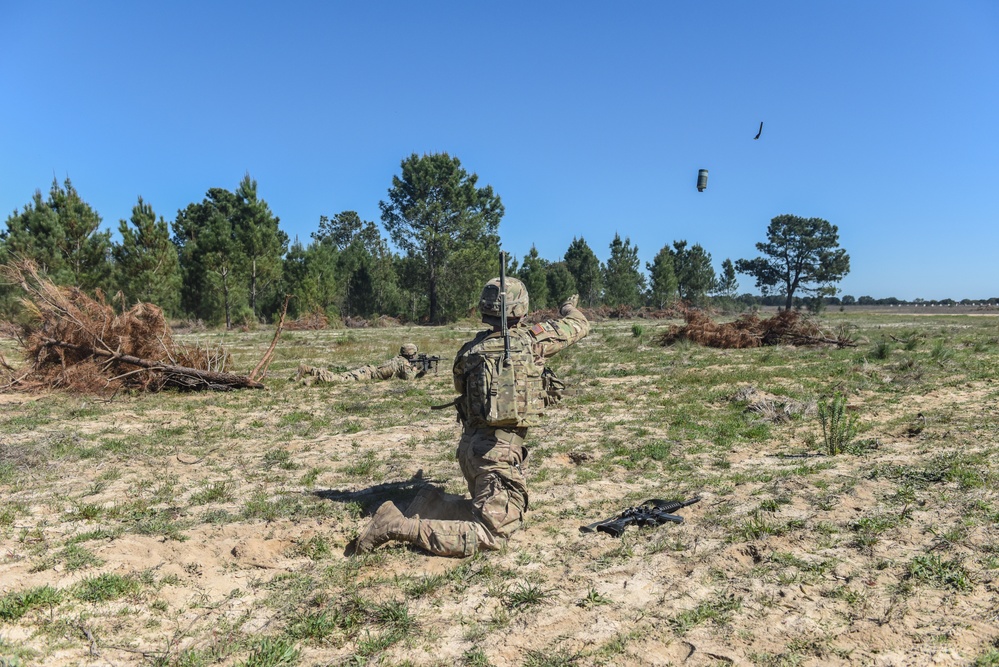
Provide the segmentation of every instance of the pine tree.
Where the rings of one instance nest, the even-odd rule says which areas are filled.
[[[43,201],[41,191],[36,191],[32,202],[20,212],[16,210],[6,221],[7,229],[2,240],[5,256],[18,257],[33,260],[47,276],[58,284],[71,285],[87,290],[97,288],[108,289],[111,270],[109,258],[110,231],[100,231],[101,217],[81,198],[68,177],[62,188],[54,179],[47,200]]]
[[[654,308],[663,309],[678,300],[678,282],[674,265],[674,254],[667,244],[657,254],[652,263],[646,266],[650,276],[649,300]]]
[[[548,267],[547,276],[549,303],[555,308],[570,296],[578,292],[574,277],[567,267],[566,263],[563,261],[553,263]]]
[[[152,208],[140,196],[129,221],[120,220],[119,227],[122,242],[113,244],[111,251],[114,262],[114,283],[123,294],[127,303],[148,302],[158,305],[170,316],[180,315],[180,293],[182,281],[176,246],[170,240],[168,223],[161,217],[157,220]]]
[[[736,271],[732,260],[727,258],[722,262],[722,272],[717,281],[714,291],[716,295],[728,297],[734,297],[738,289],[738,282],[736,276]]]
[[[394,243],[408,254],[408,271],[427,297],[428,315],[431,322],[452,320],[466,313],[474,304],[483,283],[496,274],[498,267],[498,227],[504,212],[503,204],[490,186],[477,187],[477,175],[466,172],[457,158],[442,153],[420,156],[413,154],[401,162],[402,176],[394,176],[387,200],[380,202],[383,223]]]
[[[339,317],[337,284],[335,277],[338,253],[331,243],[315,241],[304,247],[297,237],[291,244],[283,262],[282,275],[282,293],[294,295],[289,304],[289,315],[296,317],[300,315],[319,311],[330,317]]]
[[[521,266],[515,275],[524,283],[529,295],[531,309],[544,309],[549,307],[549,298],[547,278],[547,261],[540,257],[536,247],[532,245],[530,252],[525,257]]]
[[[259,317],[276,311],[280,299],[276,289],[280,280],[283,256],[287,245],[287,235],[278,228],[279,220],[271,212],[267,203],[257,197],[257,183],[246,174],[235,193],[219,188],[211,188],[202,202],[191,204],[180,212],[173,224],[174,242],[177,247],[183,276],[182,305],[186,312],[211,322],[223,320],[230,329],[235,321]]]
[[[242,279],[246,262],[241,246],[236,240],[233,225],[238,203],[234,194],[222,188],[211,188],[202,202],[189,204],[185,210],[179,212],[173,226],[174,242],[178,249],[183,279],[181,303],[185,312],[210,323],[224,322],[227,328],[231,328],[235,317],[249,315],[249,308]]]
[[[850,259],[845,250],[839,247],[838,227],[821,218],[804,218],[785,214],[772,219],[767,231],[767,241],[755,244],[762,256],[752,259],[740,259],[734,264],[737,271],[756,277],[756,285],[765,296],[775,292],[785,296],[785,309],[793,307],[795,293],[799,291],[808,294],[826,295],[835,282],[839,282],[850,271]]]
[[[616,234],[610,245],[610,255],[604,271],[605,303],[611,306],[627,306],[636,307],[641,305],[646,281],[639,269],[638,247],[631,245],[629,237],[622,242],[620,235]]]
[[[576,284],[581,302],[589,307],[595,307],[600,304],[603,287],[601,265],[595,254],[582,237],[578,239],[574,237],[564,256],[564,261]]]
[[[690,303],[700,305],[704,303],[708,293],[715,287],[715,273],[711,263],[711,255],[705,251],[703,247],[698,244],[687,247],[687,241],[674,241],[674,254],[673,258],[675,271],[678,282],[678,288],[681,299]]]
[[[262,306],[267,305],[271,312],[275,309],[280,296],[276,289],[281,276],[282,260],[288,246],[288,237],[279,227],[279,218],[274,216],[266,202],[257,197],[257,182],[246,173],[235,193],[239,203],[233,224],[236,239],[241,245],[246,261],[246,287],[249,299],[249,307],[255,320],[262,314]]]
[[[312,235],[314,239],[337,250],[336,281],[339,288],[339,304],[342,315],[368,317],[378,314],[397,314],[401,309],[401,294],[398,286],[393,256],[375,223],[362,220],[355,211],[344,211],[329,218],[321,215],[319,230]]]

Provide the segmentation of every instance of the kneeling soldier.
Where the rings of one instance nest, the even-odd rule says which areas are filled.
[[[411,543],[439,556],[469,556],[480,550],[498,550],[521,525],[528,506],[528,492],[520,464],[528,456],[524,442],[529,426],[539,425],[546,400],[545,360],[588,335],[590,324],[576,307],[578,296],[574,294],[560,306],[561,318],[530,326],[523,320],[528,311],[528,291],[518,279],[508,278],[505,299],[509,344],[505,342],[501,329],[500,279],[489,280],[482,291],[479,306],[483,322],[491,326],[460,348],[453,366],[454,385],[459,395],[455,402],[463,430],[456,454],[471,497],[470,501],[450,498],[433,487],[425,487],[403,515],[391,501],[383,503],[356,542],[356,553],[364,553],[392,540]]]

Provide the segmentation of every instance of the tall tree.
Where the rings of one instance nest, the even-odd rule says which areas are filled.
[[[839,247],[838,227],[821,218],[804,218],[785,214],[772,219],[767,231],[767,241],[756,244],[757,249],[764,255],[753,259],[740,259],[734,264],[737,271],[755,277],[757,286],[765,296],[775,290],[784,295],[786,309],[792,308],[794,295],[798,291],[814,294],[828,293],[831,286],[842,279],[850,270],[849,257],[845,250]]]
[[[731,259],[726,258],[722,263],[722,273],[718,276],[714,291],[718,296],[734,297],[738,289],[738,283],[736,275],[736,270]]]
[[[108,288],[111,270],[109,258],[110,231],[99,231],[101,218],[93,208],[83,200],[67,177],[62,188],[54,179],[47,200],[43,201],[41,191],[36,191],[33,201],[21,212],[15,211],[7,220],[7,229],[2,238],[3,252],[9,256],[19,256],[33,260],[51,279],[60,284],[74,285],[83,289]]]
[[[708,293],[714,288],[716,281],[715,274],[711,261],[711,255],[698,244],[688,247],[686,239],[673,242],[674,250],[673,256],[675,272],[678,282],[678,289],[681,299],[693,304],[703,304]]]
[[[250,309],[255,319],[261,315],[261,302],[270,297],[273,307],[276,287],[281,276],[282,260],[288,246],[288,237],[279,227],[279,218],[274,216],[266,202],[258,198],[256,182],[247,172],[235,192],[238,202],[233,223],[234,233],[237,241],[241,246],[246,262],[246,283]]]
[[[549,302],[552,306],[557,306],[570,296],[578,292],[575,280],[564,261],[552,263],[548,268],[547,273],[547,278]]]
[[[339,287],[341,313],[345,316],[370,316],[376,314],[394,314],[400,310],[400,297],[394,266],[394,258],[375,223],[362,220],[355,211],[344,211],[329,218],[321,215],[319,230],[312,236],[322,243],[334,246],[338,252],[336,281]]]
[[[173,226],[174,235],[173,240],[177,248],[183,275],[182,308],[189,314],[213,323],[222,320],[229,329],[236,316],[250,314],[244,282],[246,259],[242,246],[236,239],[235,222],[241,204],[235,194],[222,188],[210,188],[202,202],[189,204],[186,209],[179,211]]]
[[[283,262],[282,277],[282,292],[295,296],[289,303],[289,314],[293,316],[319,311],[331,317],[339,316],[337,305],[339,296],[335,276],[336,270],[337,252],[332,244],[315,241],[305,246],[296,238],[290,245]]]
[[[64,244],[64,232],[59,222],[58,215],[43,198],[40,190],[36,190],[32,202],[24,207],[23,211],[17,210],[6,220],[6,229],[0,233],[0,248],[3,252],[3,261],[16,257],[31,259],[47,275],[58,282],[62,282],[59,278],[65,264],[61,249]]]
[[[530,307],[538,309],[543,309],[549,307],[549,294],[547,278],[548,262],[540,257],[536,247],[532,245],[528,255],[524,257],[523,263],[516,275],[524,284],[529,293]]]
[[[600,304],[603,287],[601,264],[596,256],[583,237],[578,238],[574,237],[564,256],[564,261],[568,269],[573,276],[582,302],[589,307],[594,307]]]
[[[330,244],[339,251],[343,251],[354,242],[359,240],[365,247],[372,247],[381,241],[379,230],[373,222],[363,221],[356,211],[346,210],[330,217],[320,216],[319,229],[311,235],[317,241]]]
[[[431,323],[454,318],[466,311],[478,295],[478,286],[490,277],[498,263],[498,228],[505,208],[490,186],[477,187],[478,175],[466,172],[458,159],[442,153],[419,156],[414,153],[401,162],[401,176],[394,176],[387,201],[380,201],[381,218],[393,242],[413,258],[421,283],[425,285]]]
[[[620,235],[616,234],[610,245],[610,254],[604,271],[605,301],[608,305],[615,306],[624,305],[634,307],[641,305],[646,281],[644,275],[639,271],[638,246],[632,246],[629,237],[622,241]]]
[[[658,309],[663,309],[676,301],[678,297],[678,283],[674,263],[674,254],[667,243],[657,254],[651,264],[647,263],[646,267],[650,275],[649,299],[652,306]]]
[[[157,220],[151,205],[145,203],[140,195],[137,204],[133,207],[130,221],[120,220],[119,227],[122,242],[112,244],[111,252],[114,259],[114,282],[130,303],[139,301],[155,303],[172,317],[180,314],[180,293],[182,281],[176,246],[170,240],[169,225],[162,216]]]
[[[215,322],[223,319],[230,329],[235,320],[259,317],[265,310],[262,304],[268,298],[273,309],[277,308],[276,287],[280,280],[283,256],[287,247],[287,235],[278,228],[278,221],[264,200],[258,198],[256,182],[247,173],[234,193],[221,188],[211,188],[202,202],[192,204],[179,212],[173,224],[174,242],[177,247],[183,276],[182,305],[185,311],[200,318]]]

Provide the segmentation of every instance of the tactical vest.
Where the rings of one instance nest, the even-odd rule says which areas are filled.
[[[526,427],[538,425],[545,405],[542,378],[543,367],[535,365],[530,336],[510,335],[510,364],[504,364],[504,340],[501,334],[494,332],[473,346],[466,355],[464,367],[466,394],[464,398],[468,426],[476,427]]]

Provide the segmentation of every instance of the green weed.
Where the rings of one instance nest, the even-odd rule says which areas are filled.
[[[963,564],[957,560],[944,560],[937,554],[915,556],[910,562],[907,569],[907,575],[912,579],[939,588],[947,588],[964,592],[970,591],[973,587],[969,573]]]
[[[533,583],[520,583],[514,590],[506,592],[503,598],[504,603],[506,607],[512,610],[523,610],[530,607],[541,604],[552,597],[552,593],[543,589],[538,585]]]
[[[199,491],[192,494],[190,498],[191,505],[202,505],[214,502],[226,502],[231,500],[233,495],[231,482],[224,480],[208,483]]]
[[[266,637],[258,641],[252,650],[250,655],[244,662],[240,663],[241,667],[291,667],[299,663],[300,650],[289,639]]]
[[[586,596],[581,599],[576,606],[585,607],[599,606],[609,604],[611,600],[598,592],[596,589],[591,587],[587,592]]]
[[[882,339],[876,343],[872,349],[870,356],[875,359],[882,360],[886,359],[890,356],[893,349],[892,343],[886,339]]]
[[[88,567],[101,565],[104,561],[92,553],[77,544],[72,544],[67,546],[58,554],[58,558],[64,562],[67,571],[74,571]]]
[[[822,429],[824,443],[826,452],[831,455],[839,454],[848,447],[857,431],[856,421],[853,415],[846,412],[846,398],[837,392],[830,400],[818,402],[818,413]]]
[[[7,621],[16,621],[22,617],[31,610],[37,608],[58,606],[62,601],[62,593],[57,589],[46,585],[19,592],[12,592],[0,597],[0,620]]]
[[[934,341],[930,351],[930,359],[937,364],[942,365],[952,359],[954,355],[953,350],[946,345],[946,341],[942,338],[939,338]]]
[[[719,596],[712,600],[700,603],[695,609],[682,612],[668,619],[667,623],[679,634],[684,634],[696,626],[709,622],[720,624],[728,623],[733,613],[741,608],[742,599],[734,596]]]
[[[87,602],[104,602],[118,599],[126,596],[138,594],[141,590],[142,586],[136,578],[129,576],[123,576],[111,573],[107,573],[85,578],[74,587],[73,594],[75,598]]]
[[[556,650],[546,650],[542,651],[536,650],[528,650],[525,655],[523,667],[570,667],[577,664],[581,657],[578,653],[571,653],[561,649]]]

